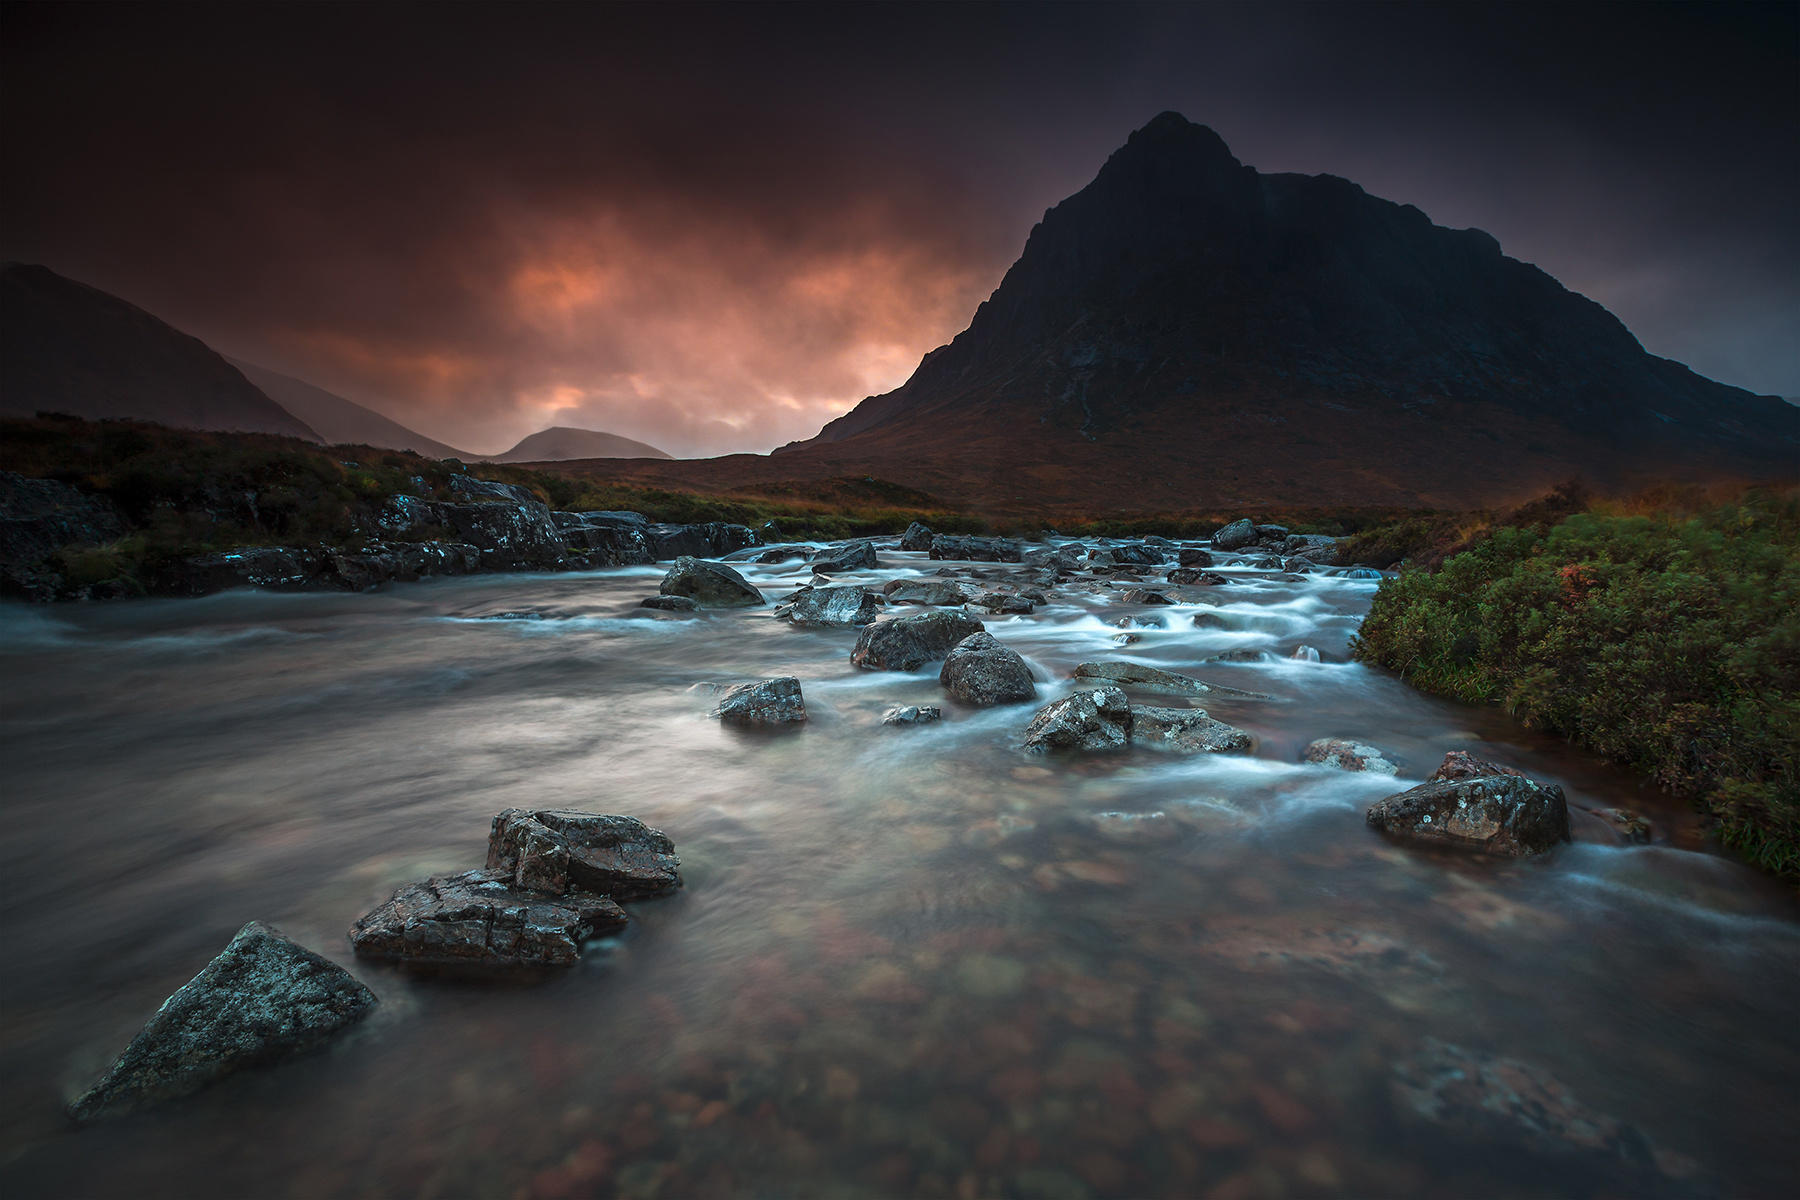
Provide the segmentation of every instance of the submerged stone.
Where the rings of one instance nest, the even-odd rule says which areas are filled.
[[[627,924],[625,912],[609,897],[574,890],[560,894],[516,888],[514,871],[500,866],[434,878],[401,887],[390,900],[357,921],[350,931],[351,944],[359,955],[430,966],[476,968],[561,967],[575,963],[584,940]]]
[[[313,1047],[369,1013],[378,1002],[373,993],[343,969],[258,921],[246,924],[217,957],[165,1001],[100,1080],[70,1105],[71,1116],[84,1121],[196,1092],[240,1068],[271,1061]]]
[[[1133,705],[1131,709],[1130,738],[1133,743],[1183,753],[1212,753],[1251,750],[1256,745],[1254,736],[1243,730],[1213,719],[1204,710]]]
[[[1377,747],[1343,738],[1326,738],[1313,741],[1302,751],[1301,761],[1333,767],[1341,770],[1389,775],[1397,775],[1400,767]]]
[[[1107,681],[1131,690],[1174,695],[1193,696],[1205,695],[1212,690],[1207,684],[1187,676],[1136,663],[1122,662],[1089,662],[1078,665],[1073,673],[1077,679]]]

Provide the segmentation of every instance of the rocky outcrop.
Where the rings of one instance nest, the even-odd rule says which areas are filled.
[[[1103,681],[1136,691],[1185,696],[1198,696],[1207,694],[1212,690],[1207,684],[1187,676],[1136,663],[1124,662],[1091,662],[1078,665],[1073,673],[1077,679],[1085,681]]]
[[[905,706],[888,710],[883,717],[883,724],[893,726],[915,725],[936,722],[942,719],[941,709],[936,706]]]
[[[111,503],[54,480],[29,478],[0,470],[0,594],[10,593],[44,601],[55,597],[64,580],[49,559],[65,547],[106,544],[124,535],[124,522]]]
[[[1570,838],[1568,809],[1562,789],[1554,785],[1542,785],[1520,775],[1492,775],[1430,782],[1376,802],[1365,814],[1369,825],[1401,840],[1473,850],[1496,856],[1520,857],[1543,852]]]
[[[748,727],[769,727],[804,722],[807,716],[799,680],[793,677],[782,677],[737,685],[725,693],[713,713],[726,724]]]
[[[999,562],[1021,563],[1023,556],[1022,548],[1015,542],[1008,539],[939,534],[933,538],[929,551],[929,558],[943,560]]]
[[[854,584],[819,587],[804,587],[778,603],[774,611],[777,617],[799,625],[862,626],[876,620],[885,608],[886,598]]]
[[[1212,753],[1254,750],[1255,738],[1247,732],[1211,718],[1204,710],[1133,705],[1130,709],[1129,737],[1132,743],[1182,753]]]
[[[516,504],[530,504],[541,503],[538,496],[526,487],[497,481],[484,480],[465,474],[451,476],[448,485],[450,491],[459,496],[481,499],[497,499]]]
[[[723,556],[760,545],[762,538],[746,526],[718,522],[687,525],[673,524],[651,524],[644,530],[654,561],[665,561],[687,557],[703,558]]]
[[[552,512],[552,519],[570,551],[581,556],[587,566],[647,565],[657,560],[648,534],[649,526],[643,515],[631,512],[592,511],[588,512]]]
[[[1302,752],[1301,761],[1333,767],[1341,770],[1389,775],[1398,775],[1399,765],[1387,757],[1384,751],[1370,745],[1343,738],[1325,738],[1313,741]]]
[[[986,628],[978,619],[957,612],[934,611],[877,621],[863,628],[851,655],[851,661],[858,667],[874,670],[914,671],[928,663],[941,659],[961,640]]]
[[[940,680],[950,697],[962,703],[982,707],[1032,700],[1037,694],[1030,670],[1023,658],[989,633],[983,631],[972,634],[952,647],[946,656],[940,672]]]
[[[929,528],[918,522],[912,522],[904,532],[899,544],[900,550],[912,552],[930,551],[934,535]]]
[[[809,562],[814,573],[827,574],[836,574],[862,570],[879,569],[879,564],[873,542],[869,540],[855,540],[836,547],[829,547],[814,554]]]
[[[344,970],[264,924],[252,922],[244,926],[219,955],[163,1003],[102,1078],[72,1103],[69,1112],[80,1121],[127,1111],[195,1092],[244,1067],[261,1064],[314,1047],[369,1013],[378,1003],[373,993]]]
[[[1079,692],[1040,708],[1025,731],[1024,748],[1029,751],[1096,751],[1122,748],[1129,743],[1131,711],[1123,692],[1115,687]]]
[[[660,589],[661,594],[689,597],[701,606],[714,608],[758,606],[765,602],[762,594],[731,567],[690,557],[680,557],[663,580]]]

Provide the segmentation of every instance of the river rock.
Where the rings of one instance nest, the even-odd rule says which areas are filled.
[[[970,593],[963,585],[942,580],[917,579],[913,580],[894,580],[885,585],[884,592],[892,603],[906,603],[935,606],[956,606],[966,602]]]
[[[1132,565],[1145,567],[1159,565],[1164,561],[1164,555],[1158,550],[1145,545],[1122,544],[1094,548],[1088,552],[1087,562],[1090,568]]]
[[[1248,518],[1241,518],[1215,531],[1211,540],[1214,549],[1225,551],[1234,551],[1253,544],[1257,539],[1257,528]]]
[[[957,643],[947,654],[940,672],[940,681],[952,698],[966,704],[984,706],[1025,701],[1035,698],[1037,692],[1029,668],[1022,657],[984,630],[973,634]]]
[[[1252,750],[1256,739],[1247,732],[1211,718],[1204,710],[1133,705],[1131,709],[1130,738],[1133,743],[1183,753],[1213,753]]]
[[[883,724],[896,726],[924,724],[941,720],[942,712],[938,706],[905,706],[888,710],[883,716]]]
[[[1398,838],[1475,850],[1499,856],[1518,857],[1540,853],[1570,838],[1567,804],[1560,786],[1542,785],[1520,775],[1495,775],[1467,779],[1430,782],[1375,802],[1366,813],[1368,824]]]
[[[736,686],[724,694],[713,714],[726,723],[741,726],[772,726],[804,722],[807,718],[799,681],[793,677],[781,677]]]
[[[1179,549],[1177,556],[1178,566],[1182,568],[1206,568],[1214,565],[1213,555],[1205,549],[1192,547]]]
[[[1134,588],[1127,591],[1122,598],[1123,603],[1155,605],[1169,605],[1175,603],[1174,599],[1166,592],[1153,588]]]
[[[873,541],[868,540],[857,540],[835,547],[828,547],[815,553],[809,561],[814,573],[833,574],[869,569],[878,569],[879,565]]]
[[[809,551],[803,546],[790,544],[772,547],[755,556],[755,561],[760,564],[776,564],[797,558],[805,559]]]
[[[1024,745],[1028,751],[1066,750],[1093,751],[1122,748],[1129,740],[1131,710],[1123,692],[1115,687],[1079,692],[1041,707],[1026,730]]]
[[[941,659],[961,640],[986,628],[978,619],[959,612],[935,611],[875,621],[862,629],[850,659],[858,667],[874,670],[915,671],[927,663]]]
[[[639,606],[662,611],[685,612],[693,612],[698,610],[699,606],[698,602],[690,596],[678,595],[658,595],[642,599]]]
[[[881,614],[886,603],[885,598],[854,585],[804,587],[778,604],[774,611],[776,616],[798,625],[825,625],[856,626],[867,625]]]
[[[70,1115],[83,1121],[195,1092],[241,1068],[277,1059],[318,1045],[349,1024],[365,1017],[378,1004],[375,995],[346,971],[266,925],[250,921],[217,957],[162,1004],[98,1083],[70,1104]]]
[[[1427,1036],[1417,1051],[1394,1064],[1390,1083],[1396,1111],[1404,1120],[1423,1124],[1439,1135],[1450,1134],[1489,1151],[1491,1147],[1511,1145],[1535,1154],[1587,1155],[1619,1161],[1641,1170],[1668,1173],[1666,1166],[1683,1162],[1682,1156],[1660,1153],[1643,1132],[1582,1103],[1554,1076],[1533,1064],[1468,1049]],[[1619,1194],[1630,1194],[1633,1189],[1625,1185]]]
[[[1131,690],[1173,695],[1198,696],[1207,694],[1212,690],[1207,684],[1187,676],[1136,663],[1124,662],[1090,662],[1078,665],[1073,673],[1076,678],[1085,681],[1103,681],[1117,684]]]
[[[929,551],[929,558],[947,560],[1001,562],[1022,562],[1023,552],[1019,545],[1009,539],[937,534],[933,538]]]
[[[899,544],[901,550],[910,552],[929,551],[934,536],[932,531],[921,523],[912,521],[903,534]]]
[[[434,878],[400,888],[391,899],[357,921],[349,933],[356,954],[426,966],[492,969],[567,966],[577,960],[583,941],[626,924],[626,913],[609,897],[573,890],[560,894],[519,889],[513,885],[514,871],[501,866]]]
[[[679,859],[668,836],[633,817],[566,810],[508,809],[496,815],[490,829],[486,868],[508,872],[506,878],[519,889],[557,894],[579,889],[624,900],[667,893],[680,888]]]
[[[1386,775],[1398,775],[1400,766],[1386,757],[1385,752],[1370,745],[1341,738],[1326,738],[1316,740],[1309,744],[1302,753],[1300,761],[1333,767],[1347,771],[1362,771]]]
[[[662,582],[660,590],[663,595],[688,596],[702,607],[742,607],[764,604],[764,596],[731,567],[685,556],[678,558]]]
[[[967,601],[967,607],[979,610],[989,614],[1011,614],[1020,615],[1032,613],[1034,606],[1033,601],[1023,594],[996,592],[986,592]]]

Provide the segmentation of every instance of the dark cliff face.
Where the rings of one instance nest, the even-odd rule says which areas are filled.
[[[1489,234],[1437,227],[1419,210],[1369,196],[1353,183],[1330,176],[1262,175],[1240,164],[1214,132],[1167,112],[1131,136],[1088,187],[1049,211],[998,288],[954,342],[931,353],[903,388],[867,401],[802,446],[924,451],[944,439],[978,437],[995,428],[1028,429],[1037,440],[1102,442],[1121,449],[1136,438],[1256,435],[1264,449],[1301,430],[1295,445],[1353,445],[1376,424],[1391,468],[1402,470],[1447,431],[1554,459],[1554,446],[1570,438],[1616,447],[1620,466],[1646,471],[1683,456],[1711,471],[1780,471],[1800,454],[1800,410],[1704,379],[1645,352],[1618,319],[1533,266],[1505,257]]]
[[[33,265],[9,264],[0,269],[0,413],[27,416],[43,410],[94,419],[134,418],[182,428],[274,433],[320,441],[318,434],[255,387],[210,347],[123,300]]]

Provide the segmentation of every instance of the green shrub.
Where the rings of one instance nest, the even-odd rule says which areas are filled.
[[[1593,750],[1641,770],[1663,787],[1697,796],[1717,819],[1723,840],[1766,868],[1800,879],[1800,493],[1752,490],[1737,501],[1694,515],[1605,511],[1576,513],[1550,526],[1498,527],[1432,572],[1410,572],[1384,582],[1353,646],[1358,658],[1398,671],[1416,686],[1470,703],[1500,703],[1527,725],[1556,731]]]

